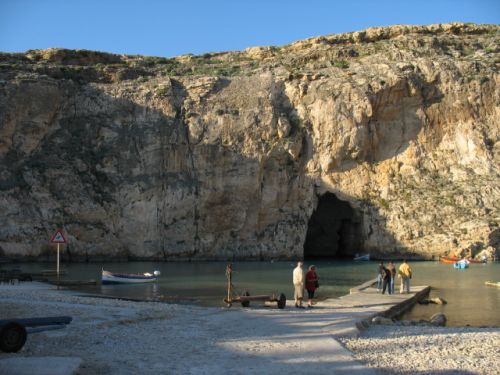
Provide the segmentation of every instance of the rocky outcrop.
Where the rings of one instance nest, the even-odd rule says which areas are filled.
[[[0,256],[37,259],[53,252],[47,241],[56,228],[62,227],[69,241],[63,256],[76,260],[121,259],[285,259],[306,255],[349,256],[357,252],[383,257],[431,258],[444,253],[479,252],[489,246],[497,253],[500,247],[499,214],[499,133],[500,126],[498,61],[499,26],[452,24],[424,26],[398,26],[309,39],[281,47],[255,47],[245,51],[165,58],[114,55],[90,51],[46,50],[0,56]],[[322,196],[328,204],[321,215],[313,215]]]

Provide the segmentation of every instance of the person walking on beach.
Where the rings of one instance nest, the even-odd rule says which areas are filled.
[[[304,262],[300,261],[297,263],[297,267],[293,270],[293,279],[294,291],[295,307],[298,308],[304,308],[302,304],[303,299],[304,279],[303,263]]]
[[[316,268],[313,264],[308,268],[308,272],[306,273],[305,280],[305,286],[308,293],[308,308],[312,308],[313,306],[313,300],[315,291],[319,286],[319,280],[318,276],[316,272]]]
[[[412,270],[406,260],[405,259],[401,265],[400,265],[398,273],[398,277],[400,277],[401,281],[400,294],[405,293],[410,293],[410,280],[412,276]]]
[[[391,273],[391,277],[389,287],[390,294],[394,294],[394,284],[396,276],[396,268],[393,262],[391,260],[387,268],[390,272]]]
[[[377,291],[381,291],[383,282],[384,269],[384,265],[382,261],[379,264],[378,268],[377,281]]]
[[[388,292],[388,294],[391,294],[390,283],[391,277],[391,273],[389,269],[385,267],[383,267],[382,286],[382,294],[385,294],[386,289]]]

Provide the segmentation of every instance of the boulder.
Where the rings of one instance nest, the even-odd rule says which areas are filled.
[[[447,301],[439,297],[434,297],[436,298],[432,298],[428,301],[430,301],[430,303],[439,304],[437,305],[442,305],[447,304]]]
[[[372,318],[371,322],[372,324],[383,325],[393,325],[394,323],[392,319],[387,318],[379,316],[375,316],[377,317]]]
[[[430,323],[435,326],[445,326],[447,321],[447,319],[445,315],[441,313],[437,313],[433,315],[432,315],[430,319]]]

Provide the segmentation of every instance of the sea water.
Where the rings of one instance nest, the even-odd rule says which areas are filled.
[[[227,295],[226,262],[124,262],[122,263],[77,263],[61,264],[68,273],[60,279],[83,280],[93,279],[100,280],[101,270],[126,273],[143,273],[158,270],[162,273],[160,279],[156,283],[125,285],[102,285],[74,287],[79,291],[103,296],[184,303],[190,303],[207,306],[224,306],[223,299]],[[411,281],[412,285],[428,285],[432,286],[431,297],[440,297],[448,301],[447,305],[416,305],[400,318],[407,319],[427,319],[436,312],[442,312],[448,317],[448,326],[500,326],[500,288],[485,286],[485,281],[500,281],[500,263],[471,264],[469,269],[461,270],[454,269],[452,264],[444,264],[437,262],[410,262],[414,275]],[[284,293],[288,299],[293,299],[292,272],[295,262],[234,262],[233,267],[233,282],[236,293],[247,291],[252,295]],[[318,299],[338,297],[349,293],[349,289],[377,276],[378,262],[332,261],[305,262],[304,270],[314,262],[320,279],[320,287],[317,292]],[[2,269],[20,268],[25,272],[38,272],[44,269],[55,269],[55,264],[39,263],[2,264]],[[396,293],[400,290],[396,282]]]

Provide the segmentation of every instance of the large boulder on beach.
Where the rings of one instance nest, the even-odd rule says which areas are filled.
[[[437,313],[433,315],[432,315],[430,319],[430,323],[433,325],[438,326],[445,326],[447,321],[447,320],[446,316],[442,313]]]

